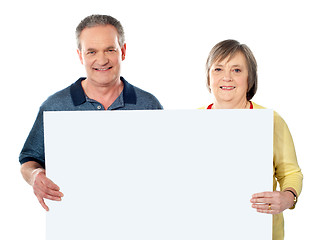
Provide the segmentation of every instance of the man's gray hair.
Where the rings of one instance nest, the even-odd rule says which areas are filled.
[[[95,14],[97,15],[91,15],[85,18],[80,22],[75,31],[78,49],[81,50],[80,37],[81,33],[85,28],[89,28],[97,26],[100,26],[111,25],[115,27],[118,33],[118,39],[120,47],[124,46],[125,38],[124,31],[122,26],[120,22],[116,19],[115,18],[108,15],[99,15]]]

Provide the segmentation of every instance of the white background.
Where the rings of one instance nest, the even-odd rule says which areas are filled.
[[[323,158],[321,137],[324,133],[323,124],[323,95],[324,79],[322,75],[324,46],[324,37],[322,33],[324,19],[321,2],[313,0],[305,1],[217,1],[213,0],[187,1],[99,1],[13,1],[1,3],[0,10],[1,32],[0,42],[1,50],[0,78],[1,84],[1,160],[0,239],[45,239],[45,213],[38,203],[30,188],[24,181],[19,173],[18,155],[35,119],[40,104],[51,94],[69,85],[85,73],[77,58],[74,34],[74,29],[82,18],[93,13],[109,14],[120,20],[125,27],[127,47],[126,59],[123,64],[122,74],[129,82],[155,94],[166,109],[193,109],[210,103],[210,96],[205,87],[204,65],[210,49],[219,41],[230,38],[236,39],[248,45],[254,53],[259,65],[259,89],[253,100],[259,104],[275,110],[284,117],[292,133],[297,151],[298,160],[304,175],[304,188],[297,207],[294,211],[286,211],[286,239],[305,239],[311,233],[319,239],[324,238],[320,216],[324,214],[321,202],[324,197],[322,185]],[[92,166],[94,172],[97,166]]]

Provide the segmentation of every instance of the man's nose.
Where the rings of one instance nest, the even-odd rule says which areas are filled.
[[[109,61],[108,55],[107,57],[105,53],[100,53],[99,55],[98,53],[97,62],[97,63],[101,65],[105,65],[110,62]]]

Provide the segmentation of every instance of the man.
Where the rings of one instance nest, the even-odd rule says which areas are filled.
[[[46,177],[45,165],[44,142],[43,115],[43,111],[108,110],[133,110],[156,109],[163,109],[158,100],[151,94],[140,89],[128,83],[120,74],[121,62],[125,59],[126,47],[123,28],[119,21],[110,16],[102,15],[91,15],[82,20],[76,29],[76,35],[78,46],[77,52],[81,62],[85,66],[87,78],[81,78],[70,86],[56,93],[48,98],[41,106],[35,122],[20,154],[19,160],[21,164],[21,172],[24,178],[33,188],[35,194],[43,208],[48,211],[49,207],[45,204],[44,199],[48,199],[56,201],[60,201],[63,195],[58,186]]]

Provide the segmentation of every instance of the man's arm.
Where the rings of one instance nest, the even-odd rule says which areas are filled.
[[[22,164],[21,168],[21,172],[23,176],[27,183],[31,185],[33,187],[34,193],[42,206],[46,211],[50,211],[47,205],[45,204],[44,199],[48,199],[56,201],[61,201],[62,196],[63,198],[63,193],[59,191],[60,189],[56,184],[46,177],[46,170],[38,163],[34,161],[30,161],[23,164]]]

